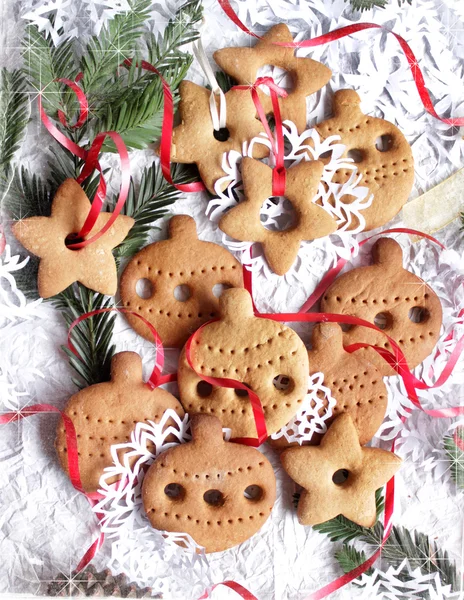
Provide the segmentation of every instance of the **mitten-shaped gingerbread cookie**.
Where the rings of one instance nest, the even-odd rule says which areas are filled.
[[[76,432],[80,475],[83,488],[88,493],[98,490],[100,478],[105,467],[112,466],[111,445],[127,442],[136,423],[146,421],[159,422],[167,409],[172,409],[181,417],[184,413],[183,408],[173,395],[160,388],[152,389],[142,380],[142,361],[139,355],[133,352],[122,352],[113,356],[111,367],[111,381],[90,386],[73,395],[67,403],[64,413],[72,420]],[[63,420],[59,421],[55,443],[59,459],[64,470],[68,473],[68,463],[66,433]]]
[[[346,145],[345,156],[352,158],[362,178],[359,185],[366,186],[374,196],[371,206],[364,209],[362,213],[366,221],[365,230],[374,229],[390,221],[401,209],[407,200],[414,182],[414,164],[411,149],[405,137],[397,127],[388,121],[363,114],[360,108],[360,96],[353,90],[338,90],[334,96],[334,117],[317,125],[316,129],[323,139],[332,136],[340,136],[342,144]],[[342,184],[348,181],[352,175],[352,170],[341,169],[334,174],[333,182]],[[354,223],[353,228],[359,224]]]
[[[255,534],[268,519],[275,501],[276,483],[272,466],[263,454],[254,448],[224,441],[220,421],[214,416],[198,415],[192,418],[192,441],[172,448],[161,454],[148,470],[143,483],[142,497],[145,510],[153,527],[160,530],[187,533],[209,553],[225,550],[243,542]]]
[[[309,58],[295,56],[295,48],[279,46],[278,43],[293,43],[292,35],[286,24],[281,23],[274,26],[258,41],[254,47],[233,47],[221,49],[215,52],[213,56],[218,65],[228,74],[241,84],[253,84],[257,77],[258,69],[267,65],[273,65],[285,70],[291,75],[293,86],[286,98],[279,98],[283,120],[289,120],[295,123],[301,134],[306,127],[306,97],[317,91],[327,84],[331,76],[331,70],[320,63]],[[263,94],[262,99],[266,112],[271,112],[272,108],[270,97]]]
[[[12,229],[15,236],[25,248],[40,258],[38,277],[38,290],[41,298],[48,298],[59,293],[75,282],[80,282],[90,289],[103,294],[115,295],[117,287],[117,271],[112,249],[123,241],[134,223],[134,219],[120,214],[111,226],[99,239],[80,249],[71,249],[65,244],[68,237],[79,232],[82,228],[92,206],[81,186],[74,179],[68,178],[58,189],[53,199],[50,217],[30,217],[17,222]],[[101,212],[94,227],[88,236],[88,240],[107,223],[111,216],[109,212]]]
[[[249,90],[243,90],[231,89],[225,94],[227,110],[226,127],[218,130],[214,129],[210,108],[211,91],[185,79],[179,86],[180,98],[179,110],[182,123],[173,130],[171,154],[171,161],[178,163],[190,164],[195,163],[199,170],[200,176],[209,191],[215,195],[214,185],[217,180],[225,175],[222,164],[224,153],[233,150],[241,153],[243,143],[249,141],[265,130],[257,116],[256,108]],[[253,144],[253,157],[262,158],[268,155],[269,151],[263,144]],[[218,104],[220,99],[215,99]]]
[[[322,440],[320,446],[310,447],[291,448],[284,451],[281,456],[282,465],[293,480],[304,488],[299,500],[297,512],[299,521],[302,525],[315,525],[331,519],[341,514],[361,526],[372,527],[376,520],[376,510],[375,491],[391,479],[401,465],[401,459],[393,453],[381,449],[362,447],[359,443],[358,434],[349,414],[343,414],[336,419]]]
[[[319,161],[301,162],[287,170],[286,178],[285,197],[292,203],[296,216],[296,223],[284,231],[272,231],[265,228],[260,219],[260,211],[264,202],[272,196],[273,184],[273,170],[268,165],[249,158],[242,158],[242,171],[245,199],[226,213],[221,219],[219,225],[220,229],[232,237],[241,241],[260,242],[268,264],[276,274],[283,275],[290,269],[296,258],[302,241],[323,237],[335,231],[337,227],[335,220],[319,206],[311,201],[316,194],[324,165]]]
[[[438,297],[424,281],[402,267],[402,251],[400,245],[391,238],[380,238],[373,247],[373,265],[354,269],[337,278],[322,297],[321,308],[323,312],[353,315],[375,324],[382,329],[397,343],[405,356],[409,367],[413,368],[422,362],[432,351],[438,339],[442,321],[442,308]],[[382,347],[391,351],[392,347],[383,334],[374,330],[360,326],[352,326],[343,336],[343,346],[361,342]],[[397,375],[396,371],[373,349],[367,348],[355,352],[359,357],[375,365],[382,375]]]
[[[188,413],[212,413],[220,418],[223,426],[232,429],[232,438],[245,437],[256,437],[257,433],[249,396],[245,391],[213,386],[201,380],[201,375],[233,379],[242,382],[257,394],[262,404],[268,434],[273,433],[282,427],[297,411],[307,391],[308,375],[308,357],[304,344],[294,331],[282,324],[266,318],[258,318],[254,316],[251,297],[245,289],[231,289],[224,292],[220,299],[220,319],[205,326],[198,334],[191,347],[191,359],[196,371],[190,369],[184,349],[179,360],[178,381],[181,402]]]
[[[347,353],[343,347],[342,330],[337,323],[320,323],[314,329],[312,337],[312,349],[308,353],[310,374],[323,373],[324,377],[324,386],[330,389],[332,398],[336,399],[336,404],[332,408],[332,416],[324,421],[329,426],[339,414],[349,413],[358,432],[360,445],[363,445],[370,441],[382,423],[386,412],[388,396],[382,375],[372,363],[362,360],[358,353]],[[274,440],[270,440],[271,446],[282,447],[296,444],[289,444],[284,436]],[[310,439],[302,444],[319,444],[323,434],[313,433]],[[328,402],[325,398],[321,410],[325,411],[328,407]]]
[[[222,286],[231,287],[243,287],[243,278],[241,265],[227,250],[216,244],[198,240],[194,219],[186,215],[173,216],[169,224],[169,239],[151,244],[140,251],[131,259],[121,277],[120,284],[120,292],[123,306],[141,315],[155,327],[164,345],[168,347],[181,347],[192,333],[205,322],[215,317],[218,311],[218,298],[214,292]],[[153,337],[147,325],[134,315],[126,314],[127,319],[135,331],[152,342]],[[140,296],[137,292],[137,285],[142,279],[146,285]]]

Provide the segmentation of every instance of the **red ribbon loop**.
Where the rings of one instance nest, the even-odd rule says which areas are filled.
[[[250,89],[257,112],[269,140],[270,141],[275,164],[272,176],[272,192],[274,196],[281,196],[285,195],[286,173],[284,162],[284,148],[283,125],[278,97],[287,97],[288,95],[285,89],[278,86],[274,81],[272,77],[261,77],[256,79],[255,83],[251,85],[239,85],[232,88],[244,90]],[[272,102],[275,124],[275,137],[271,132],[266,115],[258,94],[258,87],[264,85],[269,88]]]

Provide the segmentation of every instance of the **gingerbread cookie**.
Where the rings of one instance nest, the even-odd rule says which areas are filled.
[[[106,295],[115,295],[117,287],[117,272],[112,250],[125,239],[135,221],[130,217],[119,215],[111,227],[99,239],[85,247],[74,250],[67,247],[66,240],[70,235],[80,231],[90,211],[91,204],[81,187],[74,179],[68,178],[58,189],[53,199],[50,217],[32,217],[16,222],[12,228],[14,235],[27,250],[40,258],[38,277],[38,290],[41,298],[48,298],[61,292],[74,282],[78,281],[90,289]],[[111,217],[111,213],[101,212],[98,217],[95,226],[88,236],[89,239],[106,224]]]
[[[346,352],[343,347],[342,330],[337,323],[320,323],[314,329],[312,339],[312,349],[308,353],[310,374],[324,373],[324,385],[330,389],[332,397],[337,401],[332,410],[332,416],[324,422],[329,426],[338,415],[346,413],[350,414],[359,436],[359,441],[362,446],[370,441],[382,423],[386,412],[388,400],[387,390],[380,372],[372,363],[360,359],[359,354]],[[293,445],[297,443],[288,443],[285,436],[269,442],[275,447],[283,447]],[[323,434],[313,433],[310,439],[302,444],[319,444]],[[326,411],[328,404],[326,398],[321,410]]]
[[[192,441],[172,448],[161,454],[148,470],[143,483],[142,497],[145,510],[152,526],[160,530],[187,533],[208,553],[222,551],[242,543],[258,532],[268,518],[275,502],[276,488],[275,476],[271,464],[263,454],[254,448],[224,441],[220,421],[216,417],[204,415],[192,417]]]
[[[181,118],[181,125],[177,126],[173,131],[171,154],[171,161],[178,163],[190,164],[195,163],[199,170],[201,178],[209,191],[215,195],[214,185],[217,180],[225,175],[223,168],[223,153],[233,150],[241,153],[243,143],[249,141],[260,134],[264,129],[259,119],[249,90],[242,90],[232,89],[225,94],[227,110],[226,127],[215,132],[209,107],[211,91],[185,79],[179,86],[180,98],[179,110]],[[262,144],[253,144],[253,157],[262,158],[269,154],[268,148]]]
[[[151,244],[140,251],[131,259],[121,277],[120,284],[120,293],[123,306],[140,314],[155,327],[164,345],[168,347],[181,347],[192,333],[205,322],[217,316],[218,310],[218,298],[215,294],[220,286],[235,287],[243,287],[243,277],[240,263],[226,250],[217,244],[198,240],[194,219],[186,215],[179,215],[171,218],[169,225],[169,239]],[[135,331],[152,342],[153,337],[148,327],[137,317],[127,314],[127,319]],[[144,278],[148,288],[142,298],[137,292],[137,282]]]
[[[372,527],[376,520],[376,511],[375,492],[391,479],[401,465],[401,459],[393,453],[380,449],[363,447],[359,444],[358,433],[349,414],[343,414],[336,419],[322,440],[320,446],[312,447],[291,448],[284,451],[281,456],[282,465],[292,479],[304,489],[299,500],[297,512],[299,521],[302,525],[315,525],[342,515],[361,526]]]
[[[414,181],[414,163],[411,149],[405,137],[395,125],[382,119],[364,115],[360,109],[360,96],[353,90],[338,90],[334,96],[334,117],[316,125],[316,129],[323,139],[332,136],[340,136],[342,144],[346,146],[344,156],[353,159],[361,178],[359,185],[368,187],[370,193],[374,195],[373,203],[362,212],[366,222],[365,230],[374,229],[390,221],[401,209],[409,197]],[[336,171],[332,180],[336,184],[344,184],[349,180],[353,172],[350,168]],[[352,228],[359,226],[356,221]]]
[[[142,380],[142,361],[139,355],[133,352],[122,352],[113,356],[111,366],[111,381],[90,386],[73,395],[69,400],[64,412],[73,422],[77,437],[80,476],[84,490],[88,493],[98,491],[100,478],[105,467],[112,466],[111,445],[126,443],[137,422],[149,421],[159,422],[167,409],[172,409],[180,416],[184,415],[183,408],[173,395],[160,388],[152,389]],[[55,445],[62,468],[68,473],[66,433],[63,421],[59,421]]]
[[[297,411],[307,391],[308,375],[308,360],[306,348],[298,335],[291,329],[270,319],[254,317],[251,295],[244,289],[231,289],[224,292],[220,299],[220,319],[204,327],[191,347],[191,359],[197,373],[212,377],[230,378],[244,383],[257,394],[262,404],[269,435],[281,428]],[[256,437],[257,433],[249,396],[245,391],[212,386],[201,379],[188,365],[184,350],[179,358],[178,381],[181,402],[188,413],[211,413],[219,416],[224,427],[232,429],[232,438],[245,437]]]
[[[283,275],[290,269],[297,256],[301,242],[325,236],[335,231],[337,227],[335,220],[319,206],[312,202],[312,198],[316,195],[324,164],[319,161],[300,162],[287,170],[285,197],[293,204],[297,221],[294,225],[283,231],[272,231],[264,228],[260,220],[260,212],[263,202],[272,196],[272,183],[273,173],[271,168],[265,164],[246,157],[242,161],[242,172],[245,200],[227,212],[221,219],[219,225],[220,229],[230,236],[241,241],[260,242],[270,267],[277,275]]]
[[[307,118],[306,97],[317,91],[327,84],[331,77],[331,70],[320,63],[309,58],[296,57],[294,48],[276,45],[280,43],[290,43],[294,41],[286,24],[281,23],[272,27],[254,47],[234,47],[221,49],[215,52],[213,56],[218,65],[229,75],[242,84],[253,84],[257,77],[258,69],[266,65],[273,65],[286,70],[292,78],[293,88],[286,98],[279,98],[282,116],[283,120],[289,120],[295,123],[300,134],[306,129]],[[264,105],[266,112],[271,112],[272,108],[270,97],[263,94],[265,100]]]
[[[392,238],[380,238],[372,248],[373,265],[354,269],[337,278],[324,294],[321,303],[321,311],[326,312],[353,315],[375,324],[396,341],[406,358],[409,368],[416,367],[431,353],[439,337],[442,320],[442,307],[437,295],[423,280],[402,267],[402,251],[400,245]],[[385,348],[391,351],[392,347],[383,334],[363,326],[352,326],[343,336],[344,346],[360,342],[371,344]],[[396,371],[372,348],[357,350],[358,356],[376,366],[382,375],[397,375]]]

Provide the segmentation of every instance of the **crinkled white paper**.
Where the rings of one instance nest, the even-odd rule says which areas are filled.
[[[98,533],[97,520],[86,499],[77,493],[59,468],[53,447],[56,417],[43,415],[1,427],[0,445],[0,591],[35,594],[60,571],[70,574]],[[391,120],[402,130],[411,145],[415,162],[415,182],[412,198],[444,180],[463,164],[463,130],[439,122],[424,112],[406,62],[393,35],[368,30],[326,46],[298,50],[298,54],[322,61],[333,70],[331,84],[308,99],[308,127],[330,116],[332,91],[346,87],[355,88],[361,96],[363,112]],[[270,518],[260,533],[237,548],[208,557],[208,565],[199,559],[188,570],[174,554],[168,562],[153,559],[157,572],[156,589],[162,590],[165,600],[196,600],[212,583],[232,579],[246,586],[260,600],[301,600],[342,573],[333,556],[340,545],[297,523],[292,502],[293,487],[273,451],[263,448],[276,470],[277,500]],[[352,22],[367,21],[383,24],[403,36],[414,49],[439,114],[463,116],[464,40],[464,3],[460,0],[412,0],[411,6],[392,1],[383,9],[351,14],[345,0],[232,0],[241,19],[260,34],[277,22],[285,20],[298,40],[312,37]],[[462,568],[463,498],[451,479],[442,441],[462,419],[433,419],[415,409],[402,428],[395,415],[407,405],[398,378],[389,378],[389,420],[380,437],[387,437],[392,426],[399,432],[398,453],[405,460],[396,479],[395,523],[429,534]],[[60,315],[46,301],[35,305],[14,292],[8,299],[17,306],[0,327],[0,410],[15,410],[39,402],[48,402],[62,408],[76,388],[71,381],[73,374],[60,347],[66,340],[66,328]],[[403,245],[405,266],[424,278],[439,295],[444,307],[444,323],[439,348],[455,343],[443,341],[458,324],[457,316],[464,303],[464,237],[456,222],[435,235],[448,249],[444,252],[425,241],[414,243],[405,235],[394,235]],[[297,267],[298,279],[272,278],[253,273],[255,303],[260,311],[287,312],[299,309],[338,254],[328,255],[324,240],[316,240],[300,250]],[[37,8],[36,16],[48,0],[4,0],[0,4],[1,62],[11,69],[21,66],[20,36],[27,21],[20,16]],[[205,14],[203,41],[208,56],[222,46],[255,44],[232,24],[215,0],[204,0]],[[151,531],[135,540],[128,537],[104,546],[94,561],[99,569],[110,564],[114,573],[123,570],[118,558],[131,554],[143,575],[153,538]],[[205,213],[208,200],[204,194],[190,194],[172,206],[172,213],[193,215],[201,239],[222,243],[221,233]],[[46,153],[51,144],[49,134],[33,122],[18,159],[47,179]],[[333,595],[330,600],[370,599],[379,597],[379,580],[386,581],[395,600],[402,593],[393,571],[381,560],[366,592],[354,584]],[[427,407],[464,404],[462,360],[444,387],[419,394]],[[133,349],[142,355],[147,376],[151,369],[155,353],[153,345],[137,336],[122,317],[118,315],[114,338],[118,350]],[[432,600],[448,599],[448,591],[436,580],[415,574],[407,593],[412,597],[428,587]],[[151,29],[161,31],[182,0],[160,0],[153,4]],[[152,150],[130,153],[134,175],[155,159]],[[86,10],[77,24],[84,37],[94,32]],[[16,267],[25,259],[25,251],[10,238],[12,257],[18,256]],[[187,77],[200,84],[206,81],[195,63]],[[89,1],[86,6],[99,12],[107,6],[117,7],[121,4]],[[150,233],[153,240],[166,237],[166,221]],[[367,264],[369,243],[351,265]],[[311,329],[306,325],[292,324],[308,343]],[[68,5],[71,17],[82,3],[55,0],[57,5]],[[212,598],[234,598],[234,593],[219,587]],[[2,268],[14,277],[13,264],[2,255]],[[177,354],[167,351],[168,366],[174,371]],[[63,23],[66,34],[76,28],[74,17]],[[427,379],[432,357],[417,371]],[[0,277],[1,290],[11,290],[11,281]],[[388,449],[389,441],[377,438],[374,442]],[[389,226],[402,226],[399,216]],[[2,299],[0,310],[10,313]]]

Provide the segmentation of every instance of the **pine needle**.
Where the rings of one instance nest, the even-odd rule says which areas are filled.
[[[335,553],[335,558],[339,563],[344,573],[348,573],[364,563],[367,559],[366,555],[364,551],[359,551],[352,545],[344,544],[341,550],[340,550]],[[366,574],[371,575],[374,569],[370,568],[366,572]]]
[[[72,378],[74,382],[79,388],[110,380],[111,359],[116,348],[112,343],[112,337],[116,315],[110,311],[87,318],[75,326],[71,335],[72,342],[78,353],[78,357],[66,346],[61,347],[68,357],[69,363],[78,375],[79,379]],[[91,291],[81,284],[74,284],[51,300],[56,308],[60,309],[68,328],[74,320],[83,314],[102,308],[109,308],[113,306],[113,299]]]
[[[462,448],[464,441],[464,427],[458,427],[455,432],[454,436],[444,437],[444,447],[450,462],[450,468],[451,476],[459,488],[464,488],[464,452],[458,445],[459,442]]]

